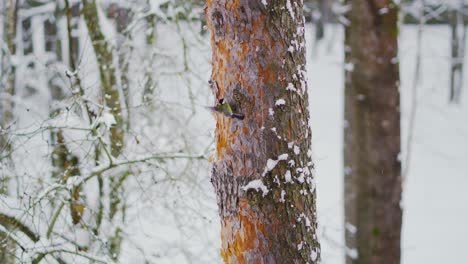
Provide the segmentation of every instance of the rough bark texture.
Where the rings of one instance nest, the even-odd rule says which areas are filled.
[[[345,107],[346,126],[344,135],[345,147],[344,151],[345,169],[345,218],[347,254],[347,263],[371,264],[394,264],[400,262],[400,241],[402,214],[400,203],[402,189],[401,185],[400,142],[399,74],[399,66],[397,60],[397,21],[398,7],[390,0],[347,0],[352,9],[347,13],[350,23],[346,30],[346,61],[348,65],[346,74]]]
[[[311,158],[311,133],[308,123],[309,118],[305,66],[304,23],[301,1],[207,0],[206,17],[210,31],[213,52],[212,63],[212,89],[217,101],[222,98],[230,104],[234,112],[245,115],[244,121],[216,113],[216,136],[217,158],[214,164],[212,180],[217,195],[222,225],[222,246],[221,255],[226,263],[319,263],[320,249],[316,234],[315,182],[312,175],[313,165]],[[256,183],[264,189],[246,188]]]

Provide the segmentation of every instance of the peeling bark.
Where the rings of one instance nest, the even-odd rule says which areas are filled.
[[[397,25],[398,7],[390,0],[349,0],[345,3],[352,8],[347,14],[350,24],[346,29],[346,63],[353,66],[347,68],[345,86],[345,129],[344,133],[345,189],[345,217],[347,257],[345,262],[364,264],[368,263],[395,264],[400,262],[400,243],[402,216],[402,210],[400,206],[401,196],[400,129],[399,68],[397,57],[398,46],[397,39]]]
[[[268,0],[266,5],[259,1],[237,0],[208,0],[206,11],[207,24],[211,32],[212,56],[212,89],[217,102],[222,99],[229,103],[234,112],[246,115],[242,121],[222,114],[216,113],[216,140],[217,158],[213,166],[212,181],[217,195],[222,225],[222,246],[221,255],[226,263],[318,263],[320,256],[320,248],[316,235],[315,183],[312,175],[313,165],[310,154],[311,132],[308,123],[309,118],[305,66],[304,23],[301,1],[276,1]],[[263,184],[263,190],[245,188],[252,181]]]

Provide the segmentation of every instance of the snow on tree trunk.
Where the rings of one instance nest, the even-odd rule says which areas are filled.
[[[99,69],[102,88],[103,99],[110,112],[115,120],[115,124],[110,129],[110,138],[111,144],[110,151],[111,157],[107,158],[117,157],[122,153],[124,145],[124,121],[122,109],[121,94],[118,87],[118,57],[114,55],[114,48],[106,38],[99,22],[99,14],[96,0],[87,0],[83,2],[83,12],[85,20],[97,60]],[[111,175],[110,180],[105,182],[98,176],[100,204],[97,219],[97,227],[94,233],[98,233],[103,220],[103,186],[107,184],[111,190],[109,194],[109,222],[115,221],[113,220],[119,209],[124,214],[125,206],[121,199],[121,188],[124,181],[128,175],[127,173]],[[109,238],[108,248],[109,254],[114,261],[118,260],[120,253],[120,249],[123,238],[121,228],[117,227],[113,233]],[[98,156],[100,151],[96,151]],[[103,150],[107,154],[107,150]],[[121,224],[119,223],[114,226]]]
[[[287,1],[207,0],[206,5],[206,14],[208,26],[211,32],[213,78],[210,82],[217,102],[221,99],[230,104],[233,111],[246,117],[242,120],[216,113],[216,145],[217,155],[212,174],[212,182],[216,192],[222,224],[222,244],[221,255],[226,263],[318,263],[320,256],[320,247],[317,238],[315,181],[312,174],[313,166],[311,159],[311,132],[308,123],[309,119],[305,64],[304,20],[301,1]]]
[[[14,0],[9,0],[2,4],[2,16],[4,16],[2,26],[3,36],[6,47],[1,49],[2,55],[0,78],[0,93],[2,94],[0,98],[0,125],[2,129],[7,129],[13,120],[13,108],[14,106],[12,97],[15,93],[15,66],[13,62],[13,57],[16,51],[16,46],[14,42],[16,35],[17,13],[17,2]],[[1,136],[0,139],[0,146],[2,150],[1,156],[5,156],[9,152],[11,147],[7,137]]]
[[[111,114],[114,116],[116,123],[110,130],[111,134],[111,152],[112,156],[117,157],[121,154],[123,148],[124,132],[124,122],[122,112],[122,108],[119,90],[117,86],[116,73],[116,69],[113,56],[113,47],[106,39],[100,27],[98,11],[96,0],[85,0],[83,3],[83,13],[96,56],[98,62],[102,88],[103,99]]]
[[[1,36],[6,46],[1,48],[0,87],[0,157],[7,157],[9,160],[12,147],[7,131],[10,130],[14,117],[14,108],[13,97],[15,94],[15,66],[13,63],[13,57],[16,51],[16,46],[14,42],[16,35],[16,29],[18,8],[18,4],[16,0],[8,0],[0,4],[1,17],[2,34]],[[6,264],[15,263],[15,244],[8,234],[0,232],[0,263]],[[0,175],[0,196],[9,195],[8,187],[10,178],[9,169],[2,168]],[[5,223],[4,227],[8,229],[16,227],[10,223]],[[12,162],[8,162],[9,166],[13,166]],[[0,220],[0,225],[4,224]]]
[[[381,1],[375,0],[349,0],[345,3],[351,7],[347,14],[350,23],[346,30],[346,40],[345,55],[346,59],[345,102],[344,160],[345,164],[345,205],[346,263],[365,263],[394,264],[400,262],[400,243],[402,216],[402,210],[400,206],[402,188],[401,183],[400,142],[399,66],[397,58],[398,45],[397,40],[398,33],[397,24],[398,7],[390,0]]]

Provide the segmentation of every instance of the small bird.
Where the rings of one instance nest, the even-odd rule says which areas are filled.
[[[214,107],[206,107],[209,109],[213,111],[221,113],[226,116],[232,118],[243,120],[245,116],[243,114],[235,113],[233,111],[229,103],[224,100],[224,98],[220,98],[222,99],[219,99],[218,104]]]

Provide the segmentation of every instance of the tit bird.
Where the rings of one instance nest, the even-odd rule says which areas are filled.
[[[220,98],[222,99],[219,99],[218,104],[214,107],[206,107],[211,110],[222,114],[228,117],[237,119],[242,120],[243,120],[245,116],[243,114],[235,113],[233,111],[229,103],[224,100],[224,98]]]

